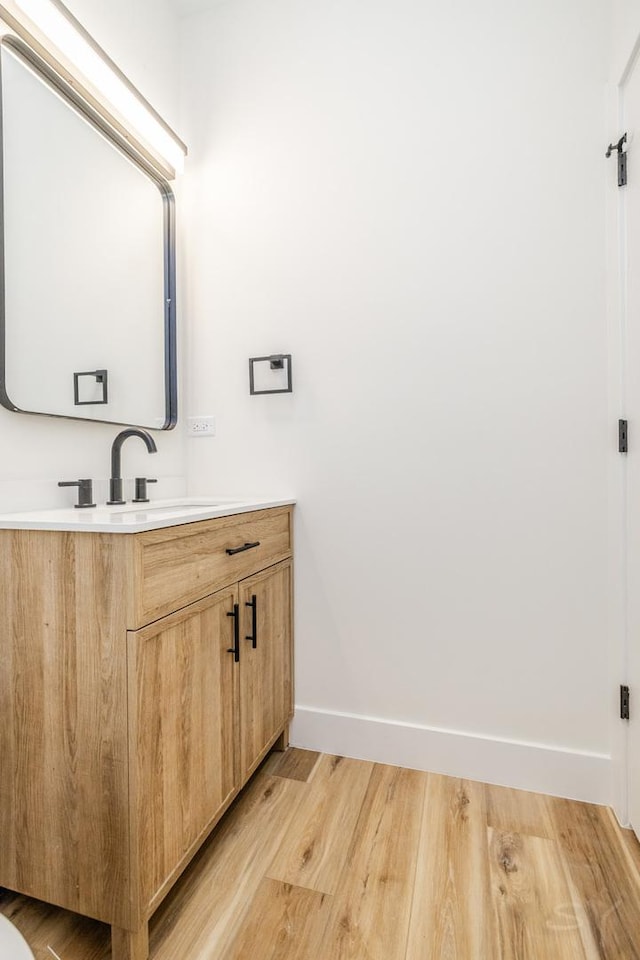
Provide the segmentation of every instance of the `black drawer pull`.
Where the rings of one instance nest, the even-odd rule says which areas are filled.
[[[257,649],[257,599],[256,595],[252,595],[251,601],[245,603],[245,606],[252,609],[252,634],[245,636],[245,640],[251,640],[253,649]]]
[[[227,548],[226,551],[227,555],[231,556],[248,550],[257,547],[261,545],[259,541],[254,542],[246,542],[241,546],[233,548]]]
[[[227,617],[234,617],[234,645],[232,648],[228,648],[227,652],[234,654],[234,662],[239,662],[240,656],[240,648],[239,623],[240,619],[239,614],[239,604],[235,603],[231,612],[227,612]]]

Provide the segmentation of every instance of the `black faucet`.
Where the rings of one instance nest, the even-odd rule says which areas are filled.
[[[122,496],[123,490],[123,483],[121,473],[121,449],[124,442],[128,437],[136,436],[143,440],[149,453],[157,453],[157,447],[152,437],[147,431],[137,428],[129,428],[120,432],[113,441],[111,452],[111,464],[110,497],[106,504],[112,505],[126,503]]]

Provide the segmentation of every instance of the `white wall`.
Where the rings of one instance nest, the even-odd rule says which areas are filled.
[[[612,0],[612,21],[610,67],[610,76],[612,83],[617,84],[623,72],[627,65],[634,46],[637,42],[640,29],[640,3],[636,0]]]
[[[217,415],[218,438],[188,441],[191,492],[297,494],[297,742],[606,800],[610,702],[606,646],[606,510],[609,437],[606,402],[603,143],[609,23],[605,0],[548,0],[435,3],[422,0],[235,0],[184,20],[182,42],[182,131],[191,146],[185,200],[189,350],[189,412]],[[293,352],[294,395],[260,398],[248,396],[247,357],[278,351]],[[549,756],[569,771],[567,782],[552,771]],[[444,730],[465,734],[450,751]],[[341,714],[391,721],[381,726]]]
[[[98,424],[87,424],[16,414],[0,408],[0,497],[1,511],[65,505],[74,502],[74,491],[57,489],[58,479],[95,478],[97,498],[105,500],[110,469],[109,453],[111,441],[120,428]],[[158,110],[171,122],[177,112],[177,89],[175,20],[169,0],[113,0],[109,4],[96,0],[69,0],[68,6]],[[128,443],[123,454],[124,476],[130,478],[137,474],[160,477],[156,495],[180,495],[185,489],[183,430],[156,434],[159,453],[150,459],[140,441]]]

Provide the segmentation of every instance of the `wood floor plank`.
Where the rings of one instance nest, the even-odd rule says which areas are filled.
[[[532,792],[485,784],[488,826],[504,832],[524,833],[529,836],[536,836],[554,840],[555,833],[553,821],[546,796]]]
[[[405,954],[427,775],[421,772],[376,764],[373,771],[328,921],[323,937],[322,960],[405,960]]]
[[[307,783],[321,756],[319,752],[290,747],[284,752],[271,754],[264,767],[270,775],[303,781]]]
[[[618,828],[622,842],[639,880],[640,880],[640,843],[633,830],[629,829]]]
[[[586,919],[601,960],[640,960],[640,889],[637,876],[623,853],[619,829],[614,823],[607,808],[554,798],[550,803],[559,845],[562,851],[567,875],[574,886],[583,905]]]
[[[261,770],[222,821],[213,835],[153,917],[150,926],[151,957],[155,960],[175,960],[179,957],[191,960],[209,960],[220,955],[236,935],[274,853],[291,827],[301,800],[309,786],[299,781],[272,777]]]
[[[53,960],[53,956],[47,947],[52,947],[62,960],[111,960],[111,947],[110,926],[48,904],[0,889],[0,910],[18,929],[30,947],[36,960]]]
[[[495,956],[495,931],[491,897],[488,858],[485,794],[482,784],[429,774],[424,799],[414,892],[406,958],[410,960],[486,960]]]
[[[267,872],[268,878],[330,894],[334,893],[346,861],[348,850],[374,766],[369,762],[325,755],[319,762],[311,784],[312,788],[300,805],[294,822]]]
[[[582,917],[576,914],[572,895],[565,876],[561,853],[555,841],[535,836],[505,832],[489,828],[490,865],[498,941],[494,955],[497,960],[539,960],[546,957],[556,960],[587,960],[580,929]]]
[[[265,878],[260,885],[237,935],[220,960],[305,960],[325,955],[322,936],[331,902],[329,895]]]
[[[151,920],[151,960],[517,960],[640,960],[640,875],[637,868],[638,843],[621,829],[610,809],[514,791],[493,793],[493,787],[397,768],[321,757],[307,781],[272,774],[270,761],[257,773]],[[52,960],[48,945],[64,960],[110,960],[109,927],[0,888],[0,909],[22,931],[37,960]],[[333,895],[279,878],[265,878],[276,859],[297,850],[299,873],[300,843],[312,826],[318,845],[308,877],[335,875]],[[302,772],[304,765],[300,757],[282,771]],[[555,839],[537,835],[547,830]]]
[[[556,842],[558,852],[561,858],[573,909],[573,914],[567,914],[569,922],[573,922],[573,916],[577,922],[586,960],[603,960],[598,945],[594,936],[585,905],[579,892],[573,881],[560,845]]]

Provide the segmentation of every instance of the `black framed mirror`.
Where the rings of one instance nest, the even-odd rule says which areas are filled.
[[[142,426],[152,429],[171,429],[177,421],[177,405],[174,196],[170,186],[57,75],[20,39],[7,35],[0,40],[0,134],[2,142],[0,188],[0,404],[15,412]]]

